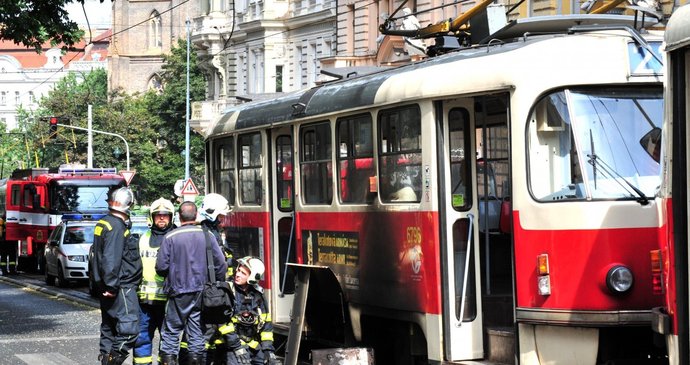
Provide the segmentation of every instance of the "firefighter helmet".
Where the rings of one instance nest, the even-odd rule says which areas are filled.
[[[171,224],[172,222],[172,217],[174,214],[175,209],[172,202],[164,198],[159,198],[152,203],[150,207],[149,224],[152,225],[155,223],[154,215],[159,214],[167,214],[171,216]]]
[[[242,258],[238,259],[238,267],[243,266],[247,267],[250,272],[248,276],[248,285],[256,285],[263,277],[265,271],[265,267],[263,262],[259,259],[251,256],[247,256]]]
[[[132,192],[129,188],[125,187],[120,187],[112,192],[111,196],[109,209],[117,211],[126,214],[128,217],[130,214],[130,208],[134,200],[134,196]]]
[[[215,222],[219,215],[226,215],[230,210],[227,199],[221,195],[216,193],[212,193],[205,196],[203,200],[201,205],[200,214],[203,219]]]

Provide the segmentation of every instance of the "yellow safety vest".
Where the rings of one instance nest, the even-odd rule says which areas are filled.
[[[143,277],[138,289],[138,296],[141,301],[166,301],[168,296],[164,294],[163,286],[164,278],[157,274],[155,270],[156,258],[159,249],[150,247],[150,243],[151,231],[149,230],[142,235],[139,241],[139,247],[143,269]]]

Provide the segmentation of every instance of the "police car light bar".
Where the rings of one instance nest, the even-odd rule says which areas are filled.
[[[113,167],[111,168],[76,168],[60,167],[58,171],[61,174],[84,175],[93,175],[112,174],[117,174],[117,169]]]
[[[63,214],[62,217],[62,221],[71,221],[92,220],[98,220],[107,215],[105,214],[85,214],[73,213],[69,213],[67,214]]]

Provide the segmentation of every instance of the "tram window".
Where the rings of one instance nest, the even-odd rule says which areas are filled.
[[[262,200],[262,150],[261,136],[259,132],[255,133],[240,135],[238,140],[239,162],[239,181],[241,202],[244,204],[261,205]]]
[[[469,121],[469,114],[467,110],[463,108],[455,108],[450,111],[448,115],[450,139],[450,149],[449,153],[451,186],[451,200],[453,208],[457,210],[466,210],[472,205],[471,164],[467,152],[471,153]]]
[[[305,204],[331,204],[333,192],[332,187],[331,129],[329,122],[323,122],[302,127],[300,132],[301,138],[301,171],[302,193]]]
[[[530,189],[536,200],[545,201],[610,199],[639,199],[643,194],[647,197],[654,196],[660,183],[660,164],[640,141],[647,134],[661,126],[663,111],[663,97],[661,88],[620,87],[603,89],[571,89],[559,91],[543,97],[535,106],[528,124],[528,144]]]
[[[339,119],[337,123],[337,137],[339,148],[338,157],[338,186],[340,190],[340,200],[344,203],[371,203],[375,195],[370,190],[370,178],[374,176],[372,128],[372,120],[369,114]]]
[[[234,205],[235,201],[235,169],[234,146],[234,142],[232,137],[220,140],[214,144],[216,151],[214,155],[215,159],[214,164],[213,178],[215,191],[216,191],[227,199],[230,205]]]
[[[379,168],[381,200],[385,202],[419,202],[421,197],[421,118],[419,109],[416,105],[382,111],[379,115],[379,129],[378,140],[380,153]]]
[[[292,137],[288,135],[281,135],[276,138],[276,173],[278,201],[278,208],[282,211],[291,211],[293,208],[293,190],[294,186],[293,179]]]

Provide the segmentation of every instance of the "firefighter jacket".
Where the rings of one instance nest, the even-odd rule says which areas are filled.
[[[199,225],[187,224],[173,230],[165,235],[156,259],[156,272],[165,278],[164,286],[165,294],[174,295],[197,292],[201,292],[208,279],[208,273],[206,263],[206,238],[213,240],[210,234],[206,235]],[[218,245],[211,244],[211,249],[216,281],[224,281],[227,268],[223,255]]]
[[[223,237],[220,232],[220,225],[216,222],[212,222],[208,220],[205,220],[200,223],[202,227],[206,227],[208,231],[212,233],[218,244],[220,248],[221,246],[225,257],[227,266],[227,281],[233,281],[235,268],[236,264],[234,260],[234,254],[232,249],[227,242]]]
[[[139,240],[139,247],[143,268],[143,277],[138,289],[138,293],[139,301],[143,303],[154,304],[164,304],[167,299],[163,288],[164,278],[156,273],[155,268],[156,258],[160,244],[154,246],[152,237],[154,235],[150,229],[143,234]]]
[[[131,237],[128,223],[113,214],[109,214],[98,221],[94,229],[92,273],[96,284],[101,290],[115,293],[121,288],[136,287],[140,282],[142,275],[142,264],[137,240]]]
[[[267,351],[274,352],[273,339],[273,327],[272,320],[262,293],[263,289],[257,285],[256,287],[248,285],[243,288],[234,284],[235,300],[235,308],[234,313],[229,322],[217,329],[224,338],[227,346],[231,349],[235,349],[242,345],[244,345],[256,351]]]

